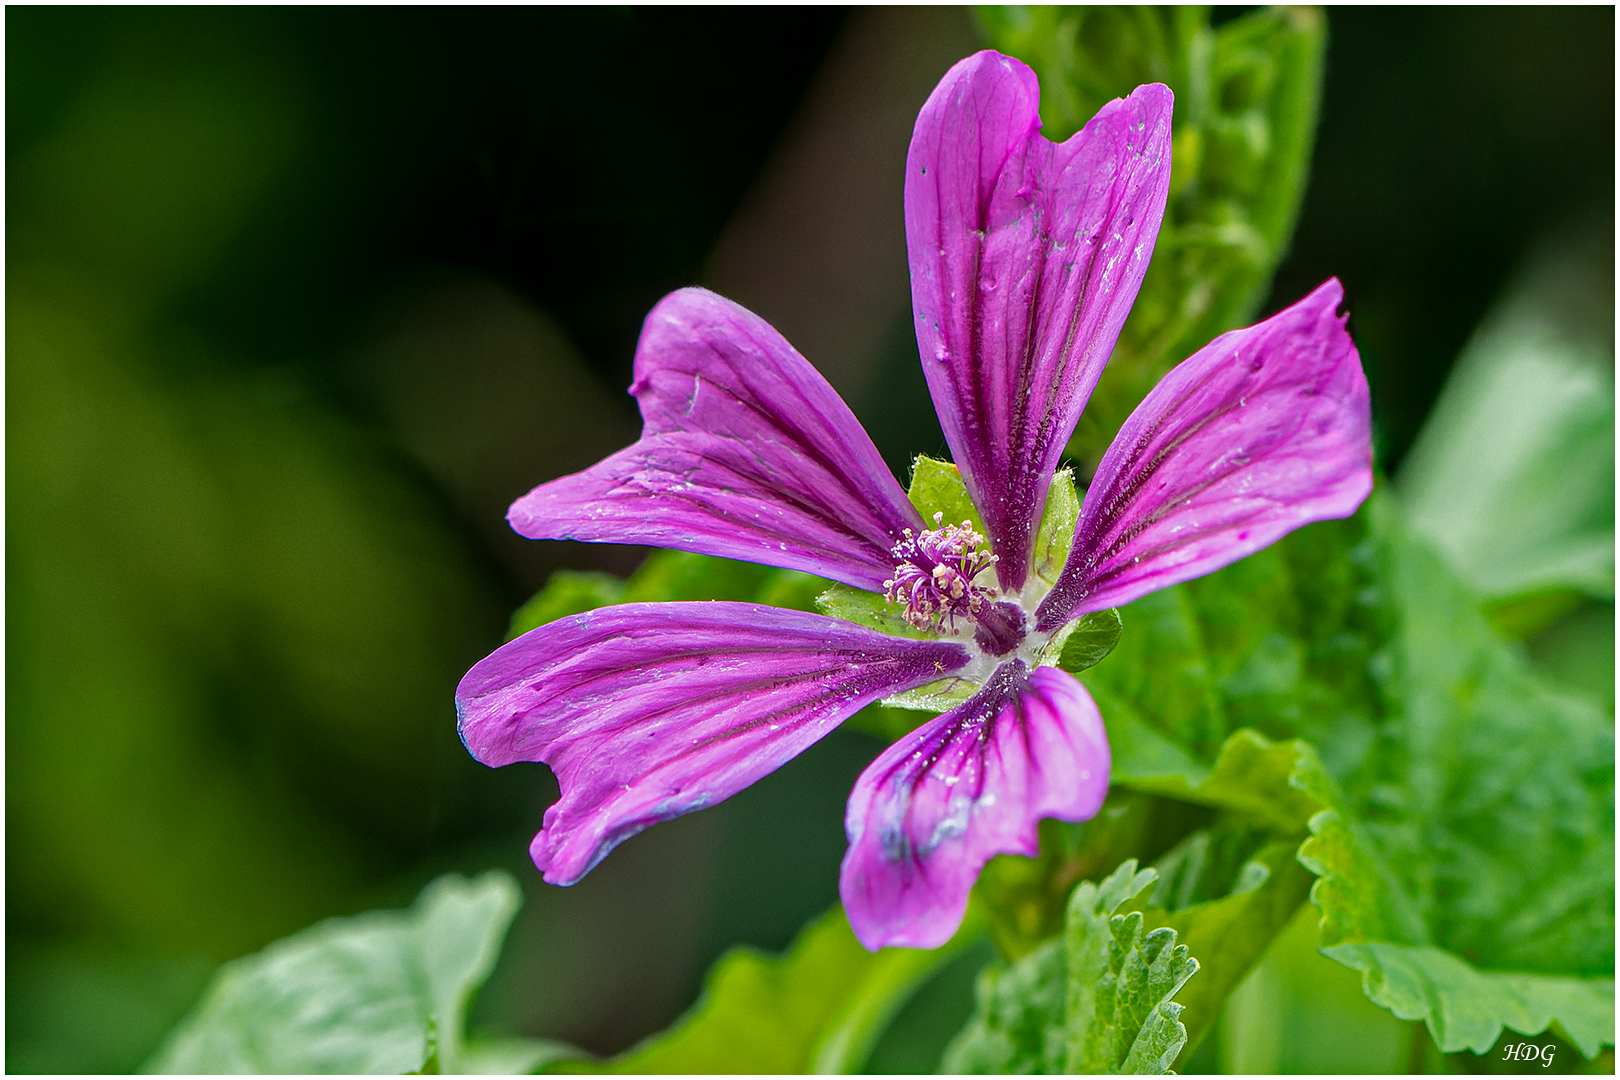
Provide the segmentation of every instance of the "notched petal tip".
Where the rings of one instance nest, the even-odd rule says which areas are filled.
[[[977,695],[892,745],[861,774],[851,795],[845,824],[851,842],[841,870],[840,893],[856,938],[869,950],[890,946],[934,949],[948,941],[962,923],[972,885],[986,861],[998,853],[1036,854],[1040,818],[1082,821],[1097,813],[1107,789],[1110,758],[1102,720],[1084,687],[1070,675],[1048,666],[1030,672],[1020,660],[1003,663]]]
[[[909,155],[905,198],[908,248],[919,353],[944,434],[1000,558],[996,574],[1005,592],[1022,589],[1048,483],[1113,347],[1150,261],[1168,195],[1173,96],[1164,85],[1148,85],[1108,104],[1076,135],[1059,146],[1038,134],[1039,93],[1032,70],[989,52],[954,67],[919,115]]]

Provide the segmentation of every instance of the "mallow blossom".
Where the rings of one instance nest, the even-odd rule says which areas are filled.
[[[1151,84],[1107,105],[1077,135],[1057,145],[1039,135],[1037,77],[1021,62],[986,50],[955,65],[922,107],[908,155],[904,196],[915,324],[922,364],[957,469],[982,523],[923,519],[849,409],[816,370],[761,318],[705,289],[683,289],[662,300],[645,320],[631,386],[645,420],[641,440],[586,471],[542,485],[512,504],[509,522],[524,537],[656,545],[799,570],[877,594],[905,621],[894,634],[828,616],[744,603],[631,603],[564,618],[512,640],[470,670],[457,689],[460,736],[482,763],[547,762],[562,787],[530,849],[547,882],[573,884],[623,840],[660,821],[716,804],[791,760],[865,705],[950,679],[971,693],[882,752],[859,777],[848,804],[841,892],[850,923],[864,946],[938,947],[957,929],[981,866],[996,853],[1036,854],[1038,819],[1086,820],[1101,808],[1111,759],[1103,721],[1082,683],[1055,665],[1059,645],[1077,619],[1236,562],[1307,522],[1350,515],[1371,489],[1368,391],[1356,350],[1336,312],[1343,291],[1333,279],[1264,323],[1220,336],[1166,375],[1125,422],[1087,487],[1061,572],[1036,574],[1038,529],[1060,459],[1142,282],[1166,205],[1171,163],[1171,91]]]

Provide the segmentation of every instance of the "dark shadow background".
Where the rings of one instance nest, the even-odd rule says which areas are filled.
[[[506,866],[530,897],[479,1011],[480,1022],[612,1052],[663,1026],[690,1002],[709,960],[738,941],[776,949],[835,898],[844,796],[877,744],[842,731],[730,804],[644,833],[570,891],[542,886],[524,851],[557,787],[544,766],[483,770],[458,746],[449,701],[461,672],[500,641],[508,615],[560,565],[630,571],[637,550],[517,541],[500,520],[507,502],[537,482],[584,466],[635,437],[634,403],[623,393],[642,316],[669,289],[705,281],[754,306],[829,373],[895,467],[942,445],[914,362],[900,221],[900,169],[914,111],[947,65],[978,46],[962,9],[7,9],[7,1068],[12,1071],[127,1071],[141,1063],[218,964],[325,916],[407,902],[434,873]],[[1331,9],[1327,74],[1311,189],[1267,313],[1338,274],[1372,384],[1385,469],[1408,448],[1460,347],[1535,238],[1613,200],[1613,8]]]

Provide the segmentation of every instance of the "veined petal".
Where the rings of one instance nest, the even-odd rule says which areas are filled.
[[[1222,335],[1169,373],[1131,414],[1104,456],[1083,502],[1069,558],[1054,588],[1037,611],[1037,626],[1049,630],[1079,614],[1123,605],[1147,593],[1209,573],[1257,551],[1306,523],[1353,514],[1372,487],[1369,394],[1357,351],[1336,311],[1344,296],[1338,280],[1330,279],[1307,297],[1260,324]]]
[[[492,766],[535,760],[551,765],[561,785],[561,799],[547,810],[530,852],[548,882],[571,885],[619,843],[655,823],[718,803],[786,763],[869,702],[930,682],[967,664],[968,652],[954,643],[893,638],[843,620],[752,604],[709,602],[632,604],[598,609],[545,625],[500,647],[462,679],[456,694],[460,736],[475,759]]]
[[[1073,822],[1088,819],[1100,809],[1109,783],[1110,756],[1103,722],[1087,691],[1073,676],[1053,667],[1028,668],[1018,660],[1003,663],[974,697],[895,742],[862,773],[852,793],[845,822],[851,845],[842,864],[840,892],[855,935],[870,951],[886,946],[933,948],[946,943],[961,923],[972,886],[985,862],[997,853],[1038,854],[1037,822],[1046,816]]]
[[[1017,590],[1025,578],[1050,479],[1118,336],[1148,266],[1166,204],[1171,164],[1172,93],[1163,85],[1147,85],[1103,107],[1082,131],[1058,146],[1039,135],[1037,76],[1016,60],[987,50],[954,65],[919,114],[908,156],[905,209],[915,322],[921,361],[951,451],[1000,557],[997,569],[1003,588]]]
[[[512,504],[508,518],[516,532],[531,538],[650,544],[806,571],[872,591],[881,591],[894,566],[889,551],[905,527],[922,530],[922,521],[853,414],[822,376],[765,321],[736,304],[704,289],[688,288],[667,296],[648,316],[638,347],[632,392],[645,420],[640,441],[585,471],[541,485]]]

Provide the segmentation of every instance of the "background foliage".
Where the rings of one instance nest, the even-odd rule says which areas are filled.
[[[1087,677],[1110,719],[1122,780],[1103,816],[1083,830],[1052,830],[1038,866],[998,866],[984,886],[1005,915],[985,923],[1015,975],[1065,923],[1068,890],[1135,855],[1159,868],[1147,911],[1204,965],[1176,995],[1193,1043],[1179,1070],[1438,1066],[1439,1049],[1363,999],[1354,972],[1402,1020],[1426,1016],[1444,1049],[1485,1049],[1501,1020],[1527,1026],[1526,987],[1478,971],[1562,980],[1564,1034],[1586,1049],[1582,981],[1612,973],[1612,818],[1613,502],[1612,253],[1604,208],[1612,205],[1612,10],[1446,10],[1225,15],[1210,29],[1188,15],[987,13],[981,28],[959,12],[8,10],[8,1069],[128,1070],[149,1057],[219,965],[328,916],[404,904],[441,870],[510,869],[528,898],[470,1028],[559,1038],[606,1056],[665,1026],[696,997],[708,962],[732,944],[779,951],[834,899],[844,794],[879,742],[851,728],[729,804],[638,837],[573,891],[543,888],[522,854],[555,785],[542,766],[487,772],[452,737],[448,692],[557,566],[579,570],[543,596],[550,617],[629,594],[801,597],[805,583],[773,573],[664,558],[620,586],[640,552],[515,542],[500,521],[510,497],[630,441],[634,414],[622,388],[641,315],[667,288],[707,279],[753,305],[828,368],[898,472],[942,446],[915,364],[899,237],[899,164],[915,108],[944,68],[992,34],[1041,69],[1053,135],[1145,72],[1178,90],[1176,200],[1137,322],[1074,451],[1082,471],[1106,416],[1215,327],[1289,303],[1331,273],[1342,277],[1375,394],[1381,460],[1400,500],[1128,609],[1118,651]],[[820,982],[848,988],[830,1013],[772,1047],[806,1062],[927,1070],[970,1016],[987,944],[876,971],[838,940],[835,921],[805,930],[787,961],[734,953],[708,977],[711,1003],[821,955]],[[772,206],[850,229],[887,170],[895,178],[869,248],[797,249]],[[1317,955],[1314,920],[1295,916],[1311,875],[1276,851],[1309,835],[1336,963]],[[822,297],[863,335],[814,350],[813,313],[781,297]],[[1197,995],[1256,957],[1264,958],[1219,1017]],[[1317,141],[1278,101],[1322,81]],[[1458,484],[1503,419],[1495,487]],[[796,177],[849,179],[856,194],[806,203]],[[706,1036],[700,1018],[637,1053],[676,1055]],[[1310,160],[1305,199],[1267,197]],[[1464,372],[1423,427],[1448,368],[1465,345]],[[509,1067],[547,1058],[544,1045],[505,1043]],[[1191,57],[1160,70],[1101,57]]]

